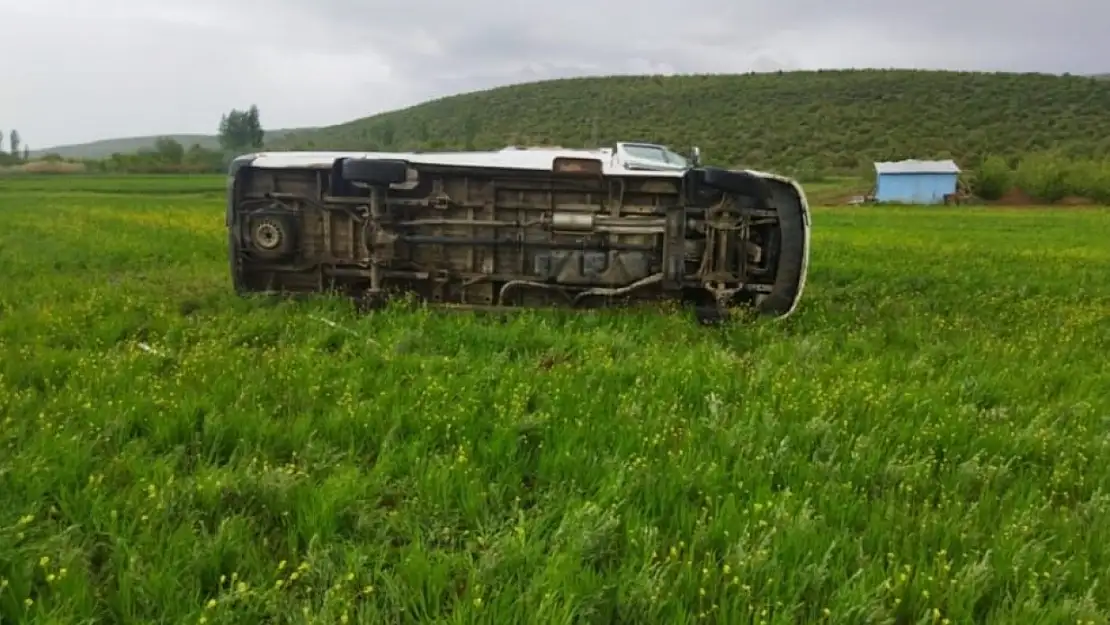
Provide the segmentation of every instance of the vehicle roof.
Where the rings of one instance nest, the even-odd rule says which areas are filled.
[[[254,154],[250,166],[258,168],[298,168],[329,169],[337,158],[356,158],[399,159],[418,164],[544,171],[551,171],[554,159],[558,157],[601,159],[605,175],[660,177],[680,177],[685,173],[680,170],[627,170],[611,162],[612,150],[603,148],[594,150],[562,148],[509,148],[493,151],[434,152],[366,152],[344,151],[292,151],[262,152]]]

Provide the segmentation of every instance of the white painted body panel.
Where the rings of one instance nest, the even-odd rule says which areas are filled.
[[[335,160],[341,158],[398,159],[414,164],[540,171],[551,171],[556,157],[597,159],[602,161],[605,176],[615,176],[681,177],[685,170],[642,170],[626,169],[617,154],[610,149],[587,150],[583,149],[548,148],[536,148],[518,149],[507,148],[495,151],[435,152],[412,152],[298,151],[262,152],[253,155],[252,167],[267,169],[296,168],[330,168]]]

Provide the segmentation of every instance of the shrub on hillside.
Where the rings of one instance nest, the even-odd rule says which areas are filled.
[[[1005,158],[998,156],[988,156],[974,172],[974,176],[971,184],[973,192],[979,197],[988,200],[997,200],[1012,188],[1014,176],[1010,167]]]
[[[1085,160],[1072,163],[1064,173],[1065,185],[1068,190],[1068,194],[1086,198],[1101,203],[1110,204],[1110,162],[1104,161]]]
[[[1069,158],[1056,151],[1029,154],[1020,159],[1013,170],[1005,159],[991,157],[984,160],[977,170],[973,187],[977,195],[985,199],[997,199],[1015,186],[1027,195],[1041,202],[1054,203],[1069,197],[1078,197],[1102,203],[1110,203],[1110,160]]]
[[[1015,179],[1017,187],[1022,191],[1037,200],[1049,203],[1054,203],[1069,195],[1070,190],[1067,185],[1069,167],[1074,167],[1074,163],[1069,162],[1055,153],[1038,153],[1025,156],[1017,166]]]

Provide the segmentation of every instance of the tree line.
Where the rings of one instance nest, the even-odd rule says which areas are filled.
[[[230,158],[245,152],[260,150],[264,147],[264,132],[258,107],[253,104],[245,110],[234,109],[221,116],[217,130],[217,136],[220,149],[213,149],[196,144],[186,147],[171,137],[159,137],[151,148],[143,148],[132,154],[116,153],[105,159],[88,159],[84,160],[87,170],[109,173],[214,173],[224,171]]]
[[[1110,204],[1110,159],[1073,158],[1058,150],[1031,153],[1020,158],[1008,158],[996,155],[987,156],[968,176],[969,185],[976,196],[986,200],[999,200],[1016,191],[1039,203],[1055,203],[1069,198],[1080,198],[1103,204]]]
[[[110,173],[215,173],[224,171],[230,158],[237,154],[261,149],[264,144],[264,132],[258,107],[253,105],[244,110],[234,109],[221,116],[217,130],[219,150],[196,144],[187,147],[172,137],[166,136],[157,138],[152,146],[140,148],[136,153],[115,153],[105,158],[68,159],[56,154],[46,154],[37,159],[39,166],[33,171],[69,173],[77,166],[83,171]],[[9,155],[0,154],[0,165],[26,164],[30,160],[30,150],[25,145],[19,153],[20,140],[18,132],[12,130],[8,139],[11,150]]]
[[[5,149],[5,137],[4,132],[0,129],[0,165],[9,165],[21,163],[30,160],[30,147],[24,144],[23,145],[21,136],[17,129],[12,129],[8,134],[6,138],[8,143]]]
[[[186,147],[171,137],[159,137],[152,146],[131,154],[116,153],[105,159],[88,159],[84,161],[87,170],[111,173],[212,173],[224,171],[230,158],[241,153],[263,149],[264,143],[264,132],[258,107],[253,104],[245,110],[233,109],[221,116],[217,130],[219,149],[208,148],[197,144]]]

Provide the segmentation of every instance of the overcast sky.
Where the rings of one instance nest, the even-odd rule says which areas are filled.
[[[266,128],[328,125],[462,91],[550,77],[585,74],[727,72],[845,67],[905,67],[1095,73],[1110,72],[1110,4],[1107,0],[703,0],[506,0],[180,0],[0,0],[0,128],[6,136],[14,126],[32,149],[112,137],[192,132],[213,133],[222,112],[258,103]]]

